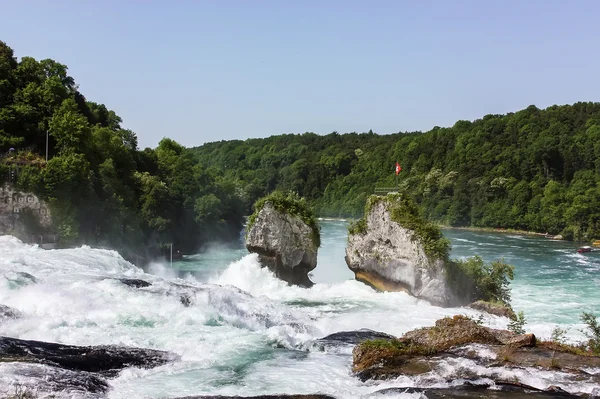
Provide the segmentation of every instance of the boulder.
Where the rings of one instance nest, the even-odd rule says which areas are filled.
[[[319,230],[315,223],[311,227],[301,215],[295,213],[273,200],[268,199],[262,203],[259,201],[260,206],[256,205],[256,210],[249,223],[246,239],[246,247],[250,253],[258,253],[261,264],[267,267],[279,278],[291,284],[309,287],[313,285],[307,274],[316,267],[319,242]]]
[[[407,198],[398,194],[391,194],[384,197],[372,196],[368,199],[364,219],[350,227],[345,259],[348,266],[355,274],[355,278],[381,291],[405,291],[418,298],[424,299],[435,305],[448,306],[456,304],[456,300],[447,281],[445,270],[445,265],[449,250],[449,244],[437,227],[420,218],[416,206]]]
[[[308,341],[302,345],[301,349],[313,352],[311,351],[321,352],[328,351],[340,353],[346,353],[351,352],[352,348],[359,343],[368,340],[380,339],[387,340],[395,339],[395,337],[386,333],[376,331],[368,329],[359,329],[361,330],[349,331],[345,331],[337,332],[316,340]]]
[[[336,399],[332,396],[321,394],[275,394],[271,395],[245,396],[236,396],[214,395],[190,396],[174,398],[172,399]]]
[[[112,346],[75,346],[62,344],[5,337],[0,337],[0,362],[10,361],[15,362],[40,363],[56,366],[68,370],[113,374],[117,371],[127,367],[135,367],[152,368],[177,359],[176,355],[164,351],[148,349]]]
[[[364,381],[371,379],[390,379],[405,375],[415,376],[440,370],[446,380],[466,380],[477,381],[483,378],[491,378],[497,385],[503,382],[501,374],[497,374],[498,367],[521,368],[540,368],[548,370],[559,370],[567,375],[569,380],[585,380],[591,383],[600,383],[600,375],[590,374],[588,370],[600,367],[600,357],[585,353],[580,348],[549,342],[538,342],[533,334],[518,334],[505,330],[494,329],[480,325],[469,318],[459,315],[438,320],[433,327],[422,328],[408,332],[400,338],[389,340],[376,339],[359,343],[353,350],[353,368],[358,378]],[[449,373],[447,367],[448,361],[462,364],[461,359],[468,359],[474,363],[471,369],[457,367]]]

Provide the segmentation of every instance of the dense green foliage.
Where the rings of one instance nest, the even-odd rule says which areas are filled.
[[[586,240],[600,237],[600,103],[577,103],[572,105],[554,106],[542,110],[532,106],[518,112],[501,115],[488,115],[476,121],[459,121],[449,128],[435,128],[425,133],[402,133],[383,135],[371,133],[332,134],[321,136],[312,133],[279,135],[267,138],[208,143],[193,150],[202,166],[218,168],[230,179],[240,181],[244,188],[247,210],[256,199],[277,188],[297,192],[308,200],[320,216],[343,217],[360,217],[366,200],[376,187],[395,186],[413,196],[423,211],[426,218],[445,225],[511,228],[555,234],[561,233],[567,238]],[[398,159],[403,169],[398,178],[397,186],[393,166]]]
[[[267,202],[271,203],[277,211],[290,215],[298,217],[311,228],[312,232],[311,238],[316,247],[320,247],[320,229],[318,225],[314,211],[310,207],[304,198],[300,197],[297,193],[291,192],[286,193],[276,190],[270,194],[258,200],[254,206],[254,211],[251,215],[248,220],[247,230],[249,231],[252,226],[255,222],[256,218]]]
[[[485,263],[480,256],[475,256],[470,258],[462,260],[453,260],[446,263],[446,269],[447,275],[450,285],[460,301],[466,303],[472,302],[478,300],[483,300],[489,302],[499,302],[510,306],[510,290],[509,286],[510,282],[514,277],[514,267],[505,263],[501,260],[489,263]]]
[[[87,101],[78,89],[66,66],[49,59],[38,61],[28,56],[17,61],[11,48],[0,41],[0,183],[9,182],[26,191],[32,191],[49,202],[55,227],[63,245],[86,243],[107,246],[121,250],[129,249],[143,255],[141,249],[150,247],[155,252],[170,243],[182,251],[193,251],[209,239],[238,237],[246,210],[239,194],[241,190],[231,179],[223,179],[199,164],[191,152],[172,140],[164,138],[156,149],[138,150],[136,134],[121,127],[121,119],[104,105]],[[45,162],[46,133],[49,132],[49,161]]]

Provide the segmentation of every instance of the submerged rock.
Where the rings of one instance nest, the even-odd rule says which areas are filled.
[[[0,304],[0,322],[7,319],[12,319],[19,318],[22,314],[17,310],[5,305]]]
[[[52,365],[66,369],[79,371],[111,373],[127,367],[132,367],[152,368],[177,359],[176,355],[163,351],[147,349],[111,346],[75,346],[31,340],[24,340],[6,337],[0,337],[0,361],[39,363]]]
[[[447,306],[455,304],[455,299],[445,275],[445,264],[450,246],[436,227],[419,217],[417,209],[408,198],[397,194],[391,194],[385,197],[371,196],[368,200],[364,218],[356,224],[352,226],[349,233],[345,259],[348,266],[355,274],[355,278],[381,291],[405,291],[418,298],[422,298],[436,305]]]
[[[513,368],[533,368],[562,371],[561,381],[585,382],[589,384],[600,384],[600,374],[589,373],[590,369],[600,368],[600,357],[576,352],[576,348],[545,342],[538,343],[533,334],[515,334],[506,330],[499,330],[479,325],[474,321],[464,316],[455,316],[438,320],[434,327],[428,327],[410,331],[400,338],[392,340],[375,340],[362,342],[355,347],[353,353],[353,364],[357,377],[364,381],[371,379],[389,379],[404,375],[416,376],[438,370],[447,381],[460,380],[478,380],[484,377],[493,380],[497,384],[508,384],[498,372],[498,367]],[[464,369],[464,358],[474,362],[473,370]],[[552,392],[557,395],[562,387],[555,387]],[[448,364],[457,364],[454,368],[449,368]]]
[[[119,279],[119,281],[124,284],[130,287],[135,288],[142,288],[151,286],[152,284],[144,280],[138,279],[132,279],[123,278]]]
[[[3,384],[4,386],[0,387],[0,394],[15,394],[16,386],[20,386],[23,396],[13,396],[16,398],[28,398],[27,393],[32,393],[31,398],[41,396],[40,394],[59,394],[80,397],[84,396],[91,398],[105,396],[93,394],[104,394],[108,391],[109,387],[108,383],[105,377],[94,373],[68,370],[53,366],[38,364],[18,363],[5,363],[0,366],[0,373],[10,377],[11,382]],[[3,379],[0,375],[0,383]]]
[[[309,351],[325,351],[334,348],[348,348],[348,352],[352,347],[364,341],[378,339],[390,340],[395,338],[394,336],[381,332],[375,331],[368,329],[360,329],[362,330],[350,331],[345,331],[334,333],[319,339],[305,343],[302,348]]]
[[[355,345],[366,340],[373,339],[394,339],[395,337],[389,334],[368,329],[360,329],[362,330],[350,331],[345,331],[334,333],[319,339],[319,341],[328,342],[335,342]]]
[[[219,395],[197,396],[189,396],[185,397],[173,398],[174,399],[336,399],[335,397],[327,395],[321,394],[283,394],[279,395],[275,394],[275,395],[244,396],[223,396]]]
[[[512,308],[504,303],[496,302],[489,302],[481,300],[469,304],[469,307],[495,315],[499,316],[506,317],[512,320],[516,320],[516,315]]]
[[[279,278],[289,283],[308,287],[313,285],[307,274],[316,267],[319,243],[319,231],[316,224],[311,225],[305,220],[310,219],[314,223],[314,217],[305,204],[296,198],[283,196],[283,194],[277,194],[257,203],[255,214],[251,217],[246,238],[246,247],[250,253],[258,253],[261,264],[268,267]]]

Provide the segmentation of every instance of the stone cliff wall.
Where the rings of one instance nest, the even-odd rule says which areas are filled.
[[[6,184],[0,187],[0,235],[13,235],[25,241],[31,241],[31,235],[36,233],[36,235],[50,232],[52,224],[51,214],[47,204],[32,193],[28,193],[16,190],[10,184]]]

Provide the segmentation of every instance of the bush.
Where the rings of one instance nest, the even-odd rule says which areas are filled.
[[[358,220],[351,223],[348,228],[349,235],[353,235],[358,234],[362,235],[366,234],[367,230],[367,224],[366,219],[362,218]]]
[[[317,222],[315,214],[309,206],[304,198],[300,197],[297,193],[291,192],[284,193],[277,190],[255,202],[253,214],[249,217],[246,232],[250,231],[251,227],[255,222],[258,215],[263,208],[266,202],[270,202],[277,211],[294,216],[298,217],[312,229],[312,242],[318,247],[320,247],[320,229]]]
[[[583,321],[587,326],[589,331],[583,331],[583,332],[589,340],[587,345],[591,351],[595,354],[600,355],[600,324],[596,316],[591,313],[583,312],[580,317],[581,321]]]
[[[557,326],[552,330],[551,337],[551,341],[561,344],[565,344],[566,342],[566,335],[568,331],[569,330],[561,328]]]
[[[472,302],[477,300],[481,300],[489,302],[500,302],[510,307],[510,290],[509,286],[510,282],[514,277],[514,267],[506,263],[502,260],[496,261],[486,264],[481,257],[476,256],[463,260],[453,260],[446,263],[446,268],[447,278],[455,294],[461,302]]]
[[[516,320],[511,320],[508,325],[507,328],[511,331],[517,334],[525,334],[525,331],[524,326],[526,323],[526,319],[523,311],[520,311],[517,315]]]

